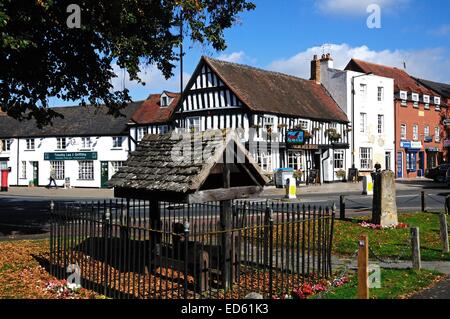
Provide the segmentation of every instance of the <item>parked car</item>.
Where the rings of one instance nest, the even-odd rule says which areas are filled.
[[[427,169],[425,173],[425,177],[431,179],[432,179],[436,182],[446,182],[447,172],[450,167],[450,164],[443,164],[431,169]]]

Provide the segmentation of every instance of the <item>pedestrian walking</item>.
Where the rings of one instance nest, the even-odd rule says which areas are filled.
[[[57,184],[56,183],[55,175],[55,171],[53,167],[51,167],[50,172],[49,185],[48,183],[47,188],[50,188],[52,183],[53,183],[56,189],[58,188]]]

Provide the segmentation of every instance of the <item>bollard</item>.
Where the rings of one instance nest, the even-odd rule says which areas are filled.
[[[420,237],[419,228],[411,228],[411,236],[412,256],[412,263],[413,269],[420,270],[421,268],[421,263],[420,242]]]
[[[425,212],[425,193],[423,190],[421,193],[421,211],[424,212]]]
[[[342,195],[340,197],[340,218],[341,220],[345,220],[346,218],[345,214],[346,206],[345,201],[345,197],[346,196]]]
[[[358,263],[358,280],[357,299],[369,299],[368,273],[368,259],[369,253],[368,244],[369,246],[368,239],[368,235],[362,235],[359,240]]]
[[[441,213],[440,216],[440,233],[443,246],[443,252],[445,253],[449,253],[449,244],[448,231],[447,220],[447,216],[445,213]]]
[[[293,177],[287,179],[286,188],[286,198],[289,199],[295,199],[297,198],[296,179]]]

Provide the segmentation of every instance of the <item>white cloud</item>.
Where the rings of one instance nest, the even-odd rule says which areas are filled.
[[[133,100],[138,100],[147,98],[151,93],[159,93],[165,90],[169,91],[178,92],[180,89],[180,74],[179,69],[175,69],[174,72],[175,76],[166,80],[165,78],[155,65],[146,66],[142,66],[141,70],[138,74],[141,79],[145,84],[144,86],[136,81],[131,81],[128,72],[124,74],[123,70],[118,67],[115,63],[113,66],[114,73],[118,76],[112,80],[113,89],[114,91],[123,90],[124,86],[129,90]],[[183,82],[185,87],[190,78],[190,74],[183,72]]]
[[[376,4],[380,6],[382,10],[388,12],[408,4],[411,0],[315,0],[315,4],[318,9],[323,13],[329,14],[350,15],[362,15],[366,14],[367,7],[372,4]]]
[[[235,52],[228,54],[222,54],[217,58],[220,60],[236,63],[242,63],[246,60],[246,56],[245,52],[241,51],[239,52]]]
[[[450,83],[450,60],[445,49],[439,48],[435,48],[420,50],[387,50],[375,51],[366,46],[352,47],[347,44],[330,44],[323,47],[312,47],[293,56],[285,59],[281,59],[273,62],[269,65],[269,69],[309,79],[310,75],[310,61],[316,53],[319,57],[324,53],[331,53],[334,60],[335,68],[343,69],[352,58],[360,59],[366,61],[394,67],[403,68],[403,63],[406,62],[408,73],[415,76],[431,80],[440,81]]]
[[[441,26],[433,30],[430,30],[429,34],[437,36],[446,36],[450,34],[450,24],[444,24],[446,25],[441,25]]]

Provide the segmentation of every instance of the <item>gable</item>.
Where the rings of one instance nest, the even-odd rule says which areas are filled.
[[[187,86],[184,94],[184,98],[182,106],[182,112],[187,112],[217,109],[226,109],[241,108],[243,107],[243,103],[209,66],[202,59],[190,81]]]

